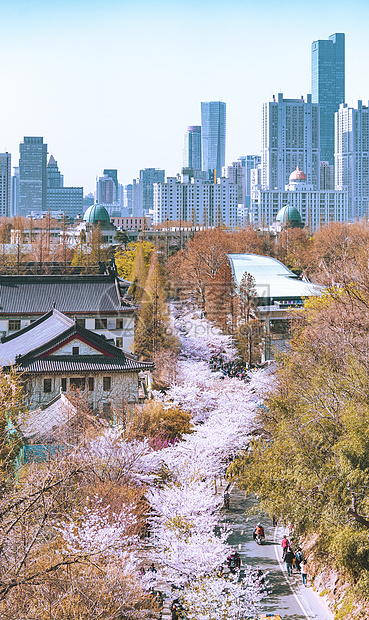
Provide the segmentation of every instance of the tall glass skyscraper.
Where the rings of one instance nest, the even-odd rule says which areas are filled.
[[[185,168],[191,168],[195,170],[202,170],[201,143],[201,126],[187,126],[187,132],[184,139],[184,157],[183,164]]]
[[[311,83],[312,103],[320,103],[320,139],[321,161],[328,161],[332,166],[334,163],[334,114],[338,111],[340,104],[345,102],[345,36],[342,32],[331,35],[327,40],[320,40],[312,42]]]
[[[219,101],[213,102],[201,102],[201,120],[202,142],[202,165],[204,171],[212,173],[216,170],[216,177],[221,178],[222,168],[225,164],[226,138],[226,103]]]
[[[0,153],[0,216],[11,216],[11,154],[7,152],[5,153]]]
[[[47,211],[47,144],[44,143],[42,137],[24,137],[24,142],[20,144],[19,177],[19,214],[26,215],[32,211]]]

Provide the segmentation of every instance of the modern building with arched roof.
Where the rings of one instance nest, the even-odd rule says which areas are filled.
[[[302,307],[306,298],[321,295],[322,287],[313,284],[306,279],[301,279],[277,259],[266,256],[250,254],[229,254],[228,257],[236,286],[239,287],[244,274],[248,272],[254,279],[254,287],[256,291],[257,315],[264,326],[264,331],[262,359],[266,360],[274,358],[274,351],[288,349],[289,333],[290,310],[297,307]]]

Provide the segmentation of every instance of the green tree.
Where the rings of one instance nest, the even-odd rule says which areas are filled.
[[[130,287],[128,292],[134,296],[136,301],[138,302],[141,300],[144,293],[144,289],[148,271],[148,268],[145,262],[144,251],[142,242],[139,242],[136,250],[133,264],[132,269],[129,280],[132,282],[132,286]]]
[[[145,290],[141,300],[141,306],[135,329],[135,344],[134,342],[135,353],[144,358],[150,358],[161,350],[170,348],[176,343],[171,333],[168,305],[166,300],[162,275],[157,253],[152,253],[150,266],[145,286]]]
[[[118,250],[115,254],[115,261],[119,276],[127,280],[130,280],[138,248],[141,245],[145,265],[148,269],[151,255],[154,249],[154,245],[151,242],[143,241],[141,242],[129,243],[124,251]]]

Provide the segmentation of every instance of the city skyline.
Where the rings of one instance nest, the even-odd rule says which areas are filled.
[[[183,137],[187,126],[201,124],[201,101],[224,101],[227,105],[227,141],[226,164],[243,155],[261,153],[261,106],[280,91],[292,99],[311,92],[310,61],[312,42],[342,31],[346,36],[346,103],[352,107],[360,99],[365,104],[369,98],[369,89],[363,79],[368,52],[365,29],[369,8],[362,0],[351,3],[349,13],[343,2],[310,3],[308,12],[289,1],[276,4],[264,0],[255,7],[248,2],[236,2],[225,8],[220,2],[178,3],[173,5],[140,1],[134,5],[123,1],[108,0],[103,6],[93,0],[48,2],[37,0],[31,3],[15,0],[12,4],[1,1],[4,45],[10,60],[0,68],[0,78],[3,88],[0,152],[11,152],[13,168],[18,164],[20,143],[24,136],[43,136],[49,152],[58,161],[68,186],[83,186],[86,193],[94,191],[97,176],[101,176],[105,168],[118,169],[119,183],[128,184],[145,168],[162,168],[169,177],[180,171],[183,159]],[[104,75],[104,82],[100,82],[99,75]]]

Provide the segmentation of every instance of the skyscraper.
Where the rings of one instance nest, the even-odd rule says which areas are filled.
[[[289,176],[298,166],[305,172],[308,184],[316,190],[320,189],[320,159],[319,136],[319,105],[312,103],[312,97],[309,93],[305,102],[303,96],[299,99],[284,99],[283,94],[279,92],[277,100],[273,95],[273,101],[263,105],[262,134],[261,183],[263,190],[284,190],[289,181]]]
[[[145,215],[148,211],[153,209],[153,184],[155,183],[164,182],[165,178],[165,170],[153,168],[148,168],[140,170],[139,183],[139,188],[140,204],[139,209],[140,211],[138,215]]]
[[[201,143],[201,126],[188,126],[187,131],[184,138],[184,155],[183,166],[186,168],[191,168],[194,170],[202,170]]]
[[[320,40],[312,42],[311,71],[311,84],[312,102],[320,104],[320,138],[321,160],[328,161],[332,166],[334,163],[334,114],[338,111],[340,104],[345,102],[345,36],[342,32],[331,35],[327,40]]]
[[[349,217],[354,219],[369,215],[369,106],[362,105],[362,101],[358,101],[357,109],[350,108],[345,104],[341,104],[335,115],[336,149],[335,156],[335,189],[347,191],[349,196]]]
[[[43,137],[24,137],[24,142],[20,144],[19,177],[19,214],[26,215],[32,211],[47,211],[47,144],[43,144]]]
[[[11,154],[6,152],[0,154],[0,216],[10,216],[11,214]]]
[[[64,187],[64,176],[60,173],[57,162],[51,154],[47,167],[47,208],[51,211],[63,213],[69,217],[75,218],[83,213],[83,187]]]
[[[117,169],[105,169],[104,168],[103,175],[108,177],[113,180],[115,188],[116,192],[115,190],[116,201],[118,201],[119,191],[118,177],[118,173]]]
[[[201,121],[202,143],[202,162],[203,170],[211,175],[215,170],[217,179],[221,176],[223,166],[225,166],[226,142],[226,103],[219,101],[201,102]]]
[[[53,156],[51,155],[48,162],[47,167],[47,189],[54,188],[59,188],[63,187],[63,176],[59,171],[57,162]]]

